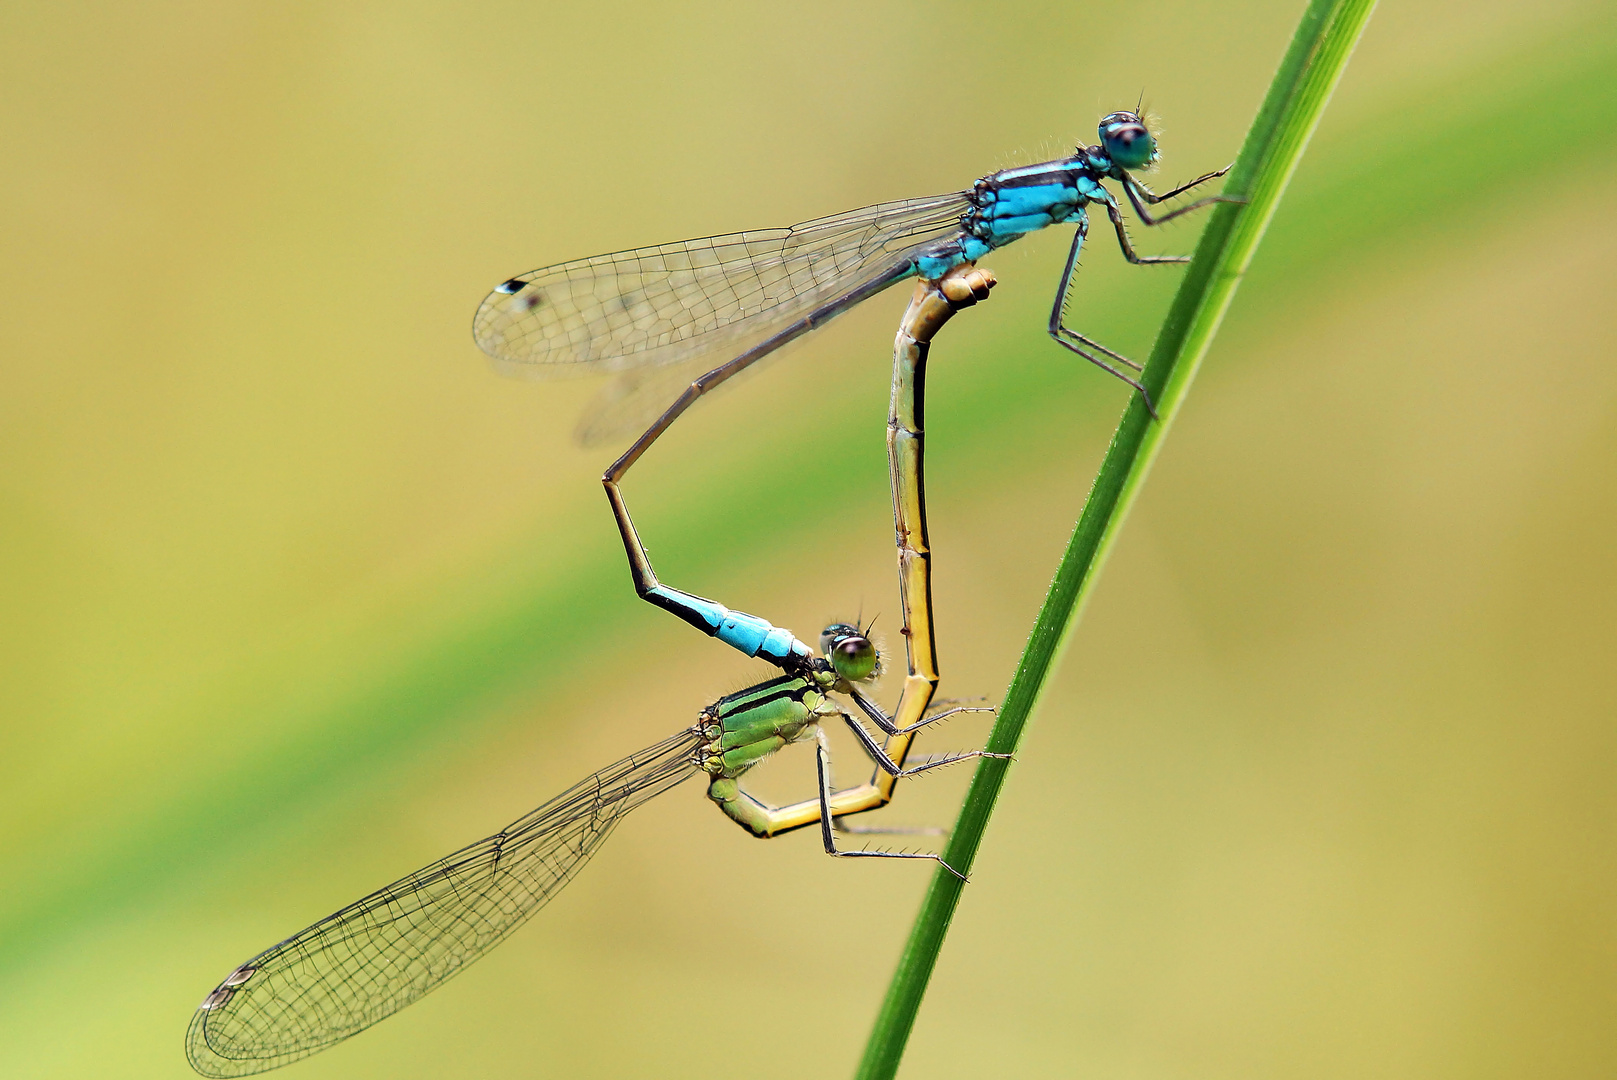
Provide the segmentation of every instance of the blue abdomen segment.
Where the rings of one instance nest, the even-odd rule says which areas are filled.
[[[972,262],[986,255],[995,245],[974,236],[967,235],[933,247],[914,259],[914,274],[924,280],[935,281],[954,268],[966,262]]]
[[[789,631],[776,627],[759,617],[729,609],[717,602],[659,584],[645,594],[645,599],[673,613],[700,630],[736,648],[746,656],[763,659],[782,667],[794,666],[812,658],[813,652]]]

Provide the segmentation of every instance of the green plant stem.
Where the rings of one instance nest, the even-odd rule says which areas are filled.
[[[1326,104],[1373,9],[1374,0],[1311,0],[1231,171],[1225,191],[1246,197],[1245,205],[1219,204],[1213,211],[1141,377],[1157,406],[1161,422],[1153,422],[1143,402],[1135,395],[1122,418],[1047,595],[987,743],[988,751],[1014,755],[1052,669],[1062,653],[1098,574]],[[859,1080],[886,1080],[894,1076],[963,888],[961,879],[941,868],[933,877],[880,1011],[857,1074]],[[949,864],[968,874],[1011,762],[983,758],[976,772],[943,856]]]

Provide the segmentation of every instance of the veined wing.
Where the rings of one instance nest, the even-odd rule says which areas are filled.
[[[581,446],[589,448],[607,445],[646,429],[708,365],[698,357],[658,366],[631,369],[613,375],[586,406],[574,430],[574,439]],[[738,380],[732,379],[720,388],[720,393],[734,385]],[[756,369],[755,365],[745,373],[749,375]]]
[[[955,234],[970,204],[966,193],[885,203],[780,229],[736,233],[632,250],[549,266],[508,280],[486,297],[473,319],[475,341],[504,373],[540,377],[676,362],[740,338],[766,335],[891,264],[900,253]]]
[[[625,814],[696,772],[692,754],[701,737],[691,729],[610,766],[499,831],[332,914],[236,968],[201,1003],[187,1032],[187,1055],[195,1070],[207,1077],[238,1077],[275,1068],[329,1047],[410,1004],[480,957],[529,917],[574,876]]]

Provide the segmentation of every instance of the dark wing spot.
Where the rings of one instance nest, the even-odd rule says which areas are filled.
[[[523,289],[529,283],[518,278],[512,278],[502,283],[496,287],[495,292],[508,295],[513,295]]]

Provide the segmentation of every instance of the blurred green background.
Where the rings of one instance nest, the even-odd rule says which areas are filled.
[[[827,5],[9,4],[0,15],[0,455],[0,1076],[185,1078],[181,1035],[199,998],[239,961],[345,902],[511,819],[592,770],[687,724],[701,705],[763,672],[634,598],[597,478],[611,452],[578,450],[569,435],[593,384],[523,384],[494,377],[468,339],[472,309],[499,279],[553,261],[957,188],[995,168],[1057,155],[1141,93],[1163,122],[1165,183],[1231,160],[1302,5],[1160,0],[1133,5],[831,4]],[[906,1077],[1607,1077],[1615,1055],[1617,696],[1617,379],[1611,299],[1617,284],[1617,19],[1603,2],[1384,3],[1319,130],[1016,764],[909,1049]],[[852,1070],[924,885],[923,869],[827,860],[810,834],[761,845],[722,820],[692,784],[640,812],[534,925],[403,1016],[285,1073],[286,1077],[841,1076]],[[898,619],[882,444],[889,348],[903,290],[881,297],[681,422],[626,487],[663,579],[814,635],[829,617]],[[932,354],[929,476],[944,694],[999,696],[1126,395],[1048,342],[1042,327],[1066,238],[1043,235],[994,256],[995,299],[952,324]],[[1142,356],[1179,273],[1129,268],[1103,235],[1087,255],[1073,321],[1112,346]],[[967,775],[905,786],[890,821],[948,823]],[[813,778],[802,751],[760,770],[765,795],[800,797]],[[1197,224],[1136,232],[1149,251],[1190,251]],[[934,750],[976,744],[987,726],[972,718],[928,740]]]

